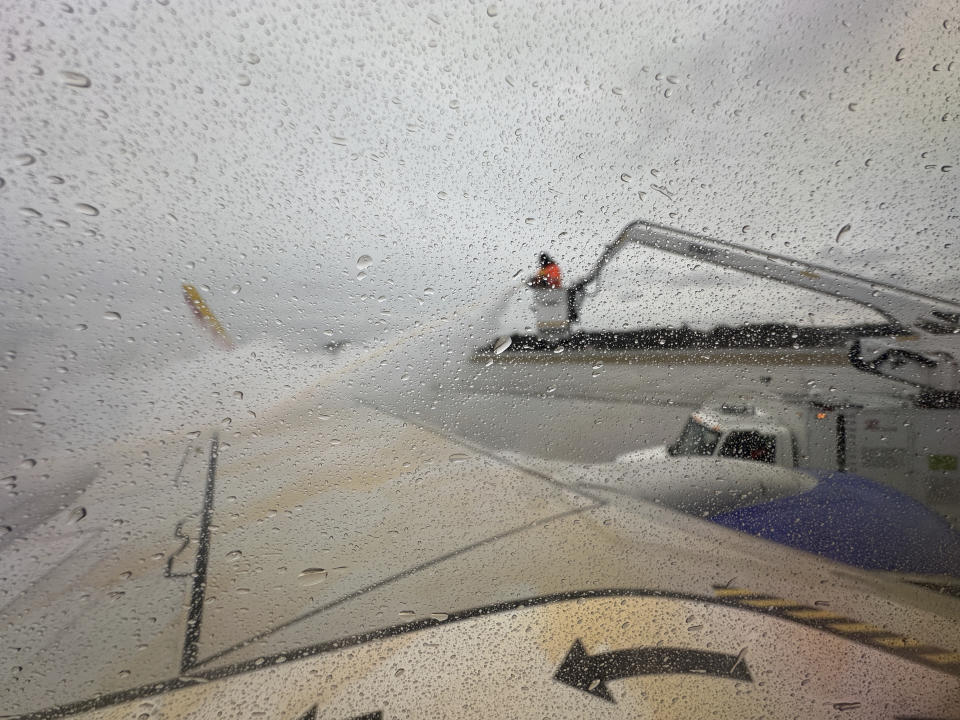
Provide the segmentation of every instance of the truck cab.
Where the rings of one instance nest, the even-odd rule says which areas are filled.
[[[705,408],[693,413],[682,430],[677,440],[665,449],[670,456],[710,456],[734,458],[766,463],[793,468],[798,458],[798,450],[795,436],[788,428],[765,418],[751,406],[722,405],[717,408]]]

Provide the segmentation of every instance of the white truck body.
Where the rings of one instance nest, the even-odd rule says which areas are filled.
[[[735,458],[791,467],[850,472],[896,489],[951,518],[956,518],[960,509],[960,410],[925,408],[916,407],[910,400],[893,396],[858,397],[856,402],[844,400],[827,402],[819,398],[760,397],[754,402],[731,404],[711,404],[693,412],[676,442],[661,451],[671,455],[699,455]],[[620,459],[634,459],[632,455]]]

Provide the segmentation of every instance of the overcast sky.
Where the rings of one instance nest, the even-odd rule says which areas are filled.
[[[537,251],[550,249],[571,278],[586,269],[625,223],[641,218],[789,254],[953,298],[960,296],[956,235],[960,214],[960,17],[935,1],[914,5],[850,2],[684,2],[214,3],[211,9],[186,0],[35,3],[10,0],[3,9],[2,243],[2,342],[18,402],[31,402],[63,367],[107,372],[135,361],[146,368],[213,348],[190,318],[179,284],[197,284],[234,337],[312,350],[331,338],[371,338],[479,300],[495,305],[517,271],[530,272]],[[592,318],[615,326],[775,319],[838,322],[862,316],[822,301],[798,309],[797,295],[707,272],[689,273],[678,259],[648,255]],[[358,281],[357,257],[372,257],[366,278]]]

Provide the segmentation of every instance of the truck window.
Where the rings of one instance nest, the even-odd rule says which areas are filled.
[[[774,463],[776,456],[776,438],[771,435],[765,435],[755,431],[737,431],[729,433],[720,450],[719,455],[725,457],[731,457],[768,463]]]
[[[689,419],[680,436],[668,449],[669,455],[712,455],[720,438],[720,434],[706,427],[692,419]]]

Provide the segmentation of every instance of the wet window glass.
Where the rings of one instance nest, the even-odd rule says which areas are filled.
[[[767,463],[773,463],[776,459],[776,440],[774,436],[766,435],[753,431],[736,431],[730,433],[726,436],[718,454],[724,457],[731,457]]]
[[[684,427],[678,439],[670,446],[669,451],[671,455],[712,455],[715,450],[721,434],[708,428],[691,418]],[[724,448],[730,443],[726,440]]]
[[[664,717],[955,717],[960,699],[960,15],[950,2],[571,0],[407,0],[403,2],[118,0],[0,1],[0,633],[0,714],[5,718],[163,718]]]

